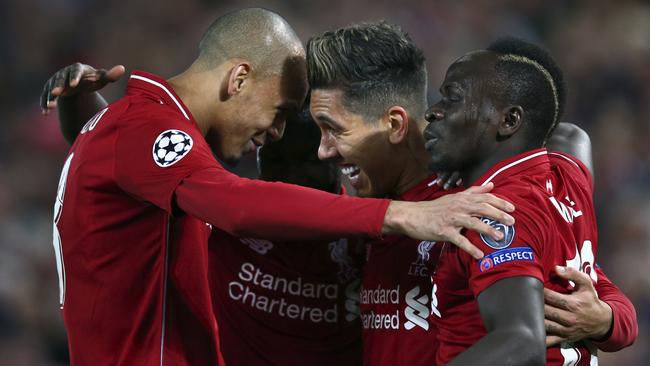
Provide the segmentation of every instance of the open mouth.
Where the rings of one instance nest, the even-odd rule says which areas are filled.
[[[355,165],[349,165],[347,166],[341,167],[341,172],[349,178],[357,177],[360,172],[360,169]]]
[[[351,185],[356,188],[356,184],[358,183],[359,173],[360,175],[360,169],[358,166],[354,165],[346,165],[341,167],[341,173],[347,177]]]

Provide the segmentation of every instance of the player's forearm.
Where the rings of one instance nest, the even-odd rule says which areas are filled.
[[[57,105],[61,131],[65,139],[72,144],[86,122],[96,113],[107,106],[108,104],[98,92],[80,93],[70,96],[63,96],[58,98]]]
[[[608,333],[600,339],[594,340],[594,344],[600,349],[607,352],[614,352],[633,344],[638,335],[638,326],[636,312],[634,306],[618,287],[613,284],[599,269],[598,271],[598,281],[595,286],[599,299],[608,304],[612,311],[612,315],[611,326]]]
[[[600,350],[608,352],[615,352],[620,350],[633,344],[638,335],[638,327],[635,309],[630,302],[611,301],[604,301],[611,307],[613,319],[612,318],[611,327],[608,334],[606,334],[604,339],[600,340],[594,340],[593,342]]]
[[[221,172],[208,169],[193,174],[182,182],[175,191],[176,203],[181,210],[197,217],[227,232],[240,237],[254,237],[275,240],[331,239],[349,235],[380,236],[382,232],[384,219],[389,204],[389,200],[363,199],[331,194],[316,190],[287,184],[256,181],[225,175]],[[218,174],[221,178],[215,179]]]
[[[515,327],[496,330],[487,335],[453,360],[448,366],[472,365],[477,366],[490,366],[494,365],[513,366],[540,366],[545,365],[546,353],[543,340],[540,342],[539,337],[535,336],[534,332],[524,327]]]

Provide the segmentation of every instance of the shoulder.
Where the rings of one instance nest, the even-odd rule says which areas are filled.
[[[586,165],[576,157],[566,153],[555,151],[553,151],[548,153],[550,161],[553,167],[572,179],[585,184],[593,188],[593,178],[590,171]]]
[[[150,98],[142,96],[130,96],[123,99],[126,105],[121,115],[121,120],[125,122],[125,126],[150,126],[154,129],[158,123],[172,124],[181,127],[191,127],[193,124],[190,119],[186,117],[177,110],[167,105],[159,103]]]

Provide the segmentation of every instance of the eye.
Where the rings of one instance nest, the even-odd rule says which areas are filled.
[[[457,88],[453,86],[445,86],[441,91],[442,97],[443,95],[443,100],[447,102],[454,103],[462,101],[462,96],[461,91]]]
[[[450,92],[448,95],[448,100],[452,102],[459,102],[462,100],[462,96],[458,93],[454,92]]]
[[[336,137],[339,137],[342,133],[342,131],[338,129],[329,127],[329,132],[332,136]]]

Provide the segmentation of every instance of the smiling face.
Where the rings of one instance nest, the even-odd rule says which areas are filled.
[[[349,111],[342,104],[343,91],[334,89],[316,89],[312,91],[310,108],[314,120],[321,130],[321,140],[317,156],[322,160],[327,160],[336,162],[360,197],[381,197],[391,193],[397,183],[399,170],[390,168],[396,163],[393,148],[389,141],[387,125],[380,119],[376,121],[368,121],[363,116]]]
[[[237,80],[233,83],[239,83],[237,92],[228,99],[229,107],[227,111],[220,109],[216,116],[215,120],[226,122],[216,124],[214,130],[209,132],[206,138],[211,146],[215,146],[217,154],[220,158],[230,163],[236,163],[243,154],[255,151],[257,147],[268,141],[277,141],[282,137],[287,117],[290,113],[295,113],[303,103],[307,90],[306,72],[304,62],[289,72],[284,72],[280,75],[260,78],[247,77],[241,81]]]
[[[502,116],[494,101],[490,80],[494,72],[494,66],[497,60],[497,56],[490,52],[474,52],[463,57],[450,66],[440,89],[442,99],[429,108],[426,114],[426,119],[430,122],[423,133],[426,140],[425,146],[431,157],[431,169],[435,171],[460,171],[479,163],[491,152],[498,137],[498,125]]]

